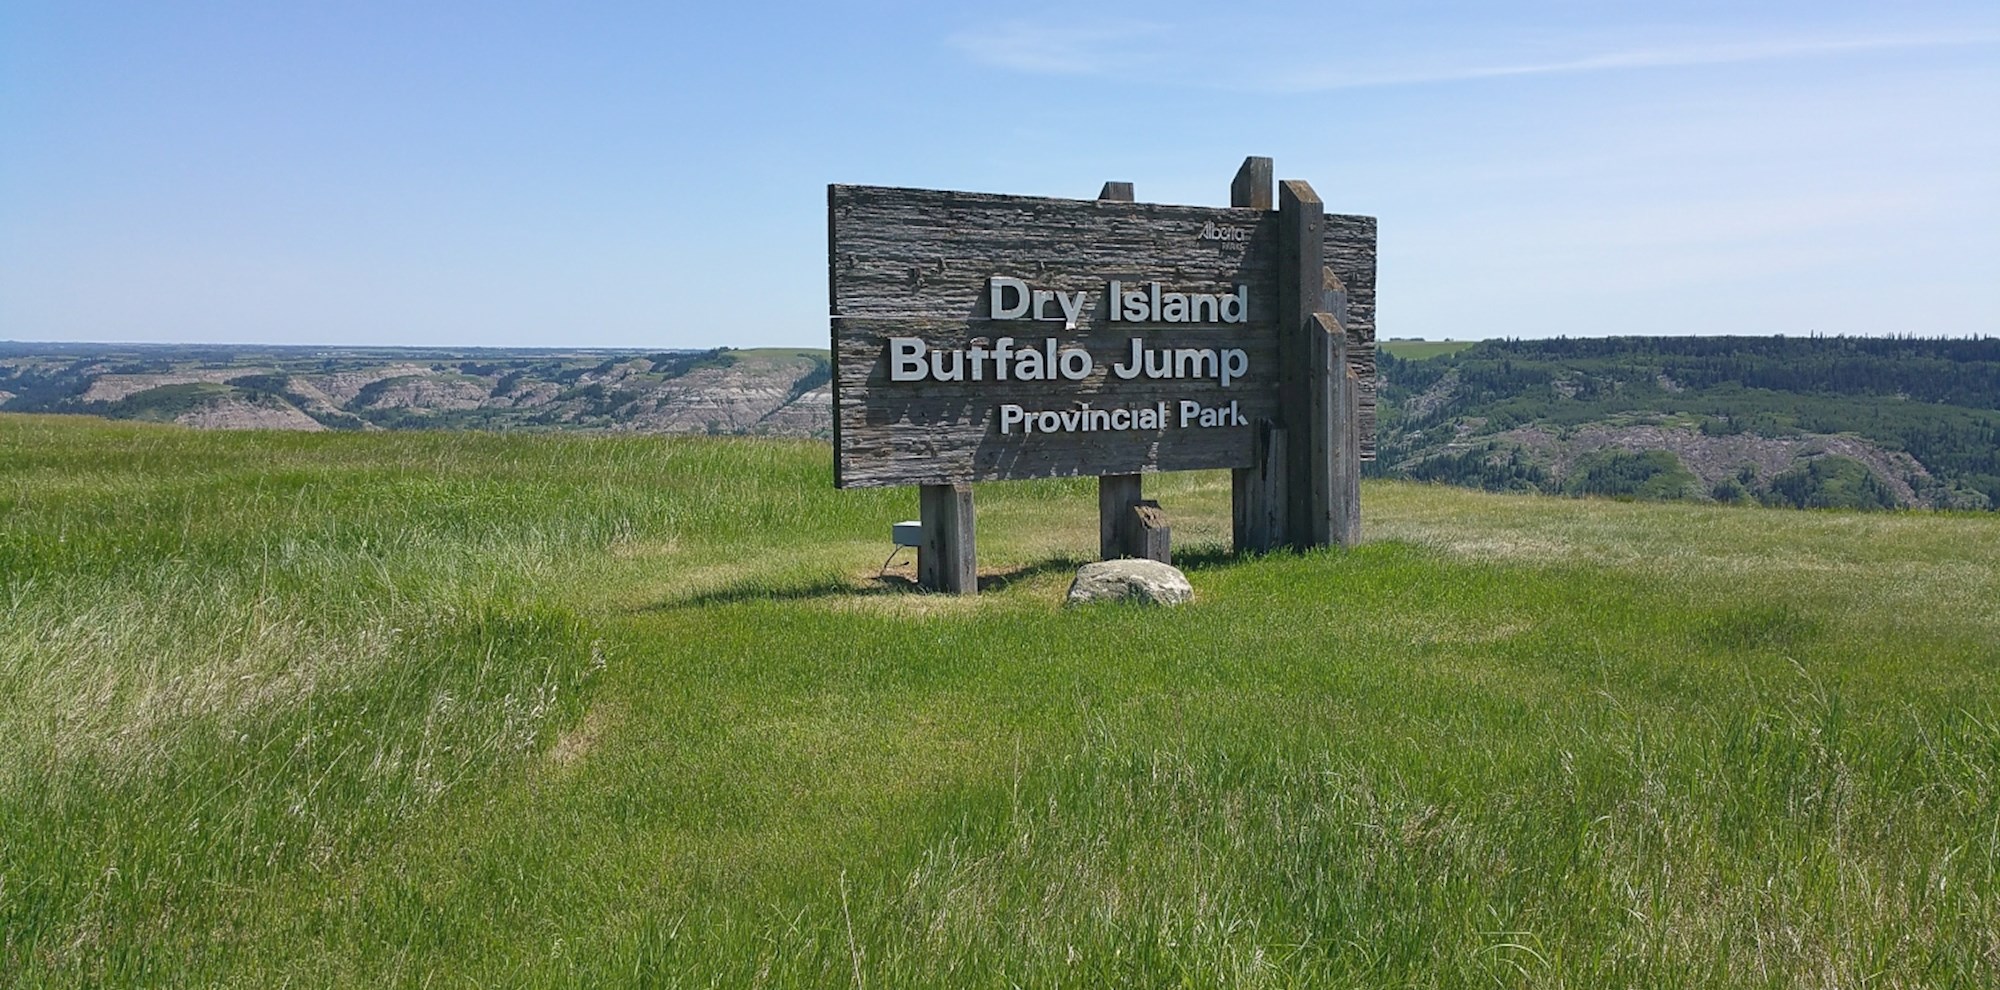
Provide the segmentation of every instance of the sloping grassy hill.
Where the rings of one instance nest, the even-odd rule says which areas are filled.
[[[892,521],[915,515],[913,492],[833,492],[825,446],[799,441],[490,435],[213,433],[55,417],[0,416],[0,978],[6,986],[1994,986],[2000,967],[2000,519],[1987,514],[1849,514],[1505,496],[1386,482],[1365,488],[1367,544],[1356,552],[1228,559],[1225,477],[1175,475],[1150,486],[1170,511],[1199,602],[1181,610],[1057,607],[1071,567],[1095,546],[1091,481],[982,487],[980,549],[994,587],[975,601],[920,595],[875,579]]]
[[[1392,340],[1378,342],[1378,349],[1399,359],[1407,361],[1416,361],[1455,354],[1473,346],[1477,341],[1446,340],[1440,341],[1416,340]]]

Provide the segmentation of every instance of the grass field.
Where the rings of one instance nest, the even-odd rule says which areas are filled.
[[[1420,360],[1453,354],[1470,347],[1477,342],[1452,340],[1438,341],[1408,340],[1378,341],[1378,348],[1403,360]]]
[[[1198,603],[1178,610],[1058,607],[1072,567],[1095,549],[1093,481],[981,487],[979,549],[992,588],[975,600],[922,595],[876,579],[891,522],[916,514],[913,491],[834,492],[827,448],[809,442],[418,433],[258,434],[0,415],[0,986],[1993,987],[2000,968],[2000,518],[1982,515],[1848,514],[1515,497],[1385,482],[1364,488],[1366,544],[1355,552],[1228,558],[1226,477],[1198,473],[1157,479]]]

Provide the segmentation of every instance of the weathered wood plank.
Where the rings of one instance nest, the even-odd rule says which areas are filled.
[[[1273,461],[1272,456],[1283,458],[1282,431],[1271,418],[1259,418],[1252,441],[1252,455],[1248,466],[1232,469],[1232,545],[1235,553],[1264,552],[1273,549],[1283,534],[1282,521],[1285,496],[1282,461]],[[1269,157],[1247,157],[1231,182],[1231,207],[1269,211],[1273,209],[1273,163]]]
[[[1332,518],[1333,542],[1343,548],[1351,549],[1359,544],[1361,536],[1362,514],[1359,482],[1362,474],[1361,429],[1361,384],[1351,365],[1351,355],[1343,354],[1339,376],[1339,391],[1335,407],[1341,421],[1336,427],[1336,463]],[[1342,334],[1343,349],[1347,338]]]
[[[1309,486],[1311,545],[1351,547],[1358,541],[1360,512],[1359,485],[1360,464],[1356,423],[1359,414],[1357,381],[1346,355],[1347,337],[1335,314],[1319,313],[1315,315],[1313,367],[1315,381],[1311,397],[1311,426],[1328,440],[1311,452],[1312,473]]]
[[[1324,206],[1308,182],[1287,179],[1278,185],[1278,280],[1279,407],[1289,432],[1287,448],[1287,543],[1301,549],[1321,544],[1318,522],[1324,507],[1316,502],[1318,467],[1329,438],[1317,401],[1318,369],[1315,364],[1317,340],[1315,313],[1323,300]]]
[[[1132,555],[1127,538],[1129,529],[1128,519],[1131,509],[1142,501],[1142,476],[1137,473],[1099,476],[1098,501],[1100,521],[1100,558],[1108,560]]]
[[[1283,545],[1287,534],[1286,431],[1270,419],[1261,419],[1253,428],[1253,461],[1251,467],[1232,471],[1233,503],[1232,507],[1233,543],[1237,552],[1267,552]]]
[[[1272,187],[1274,170],[1272,158],[1252,156],[1245,159],[1231,183],[1231,206],[1268,211],[1274,209]]]
[[[1274,215],[1264,211],[1004,196],[836,185],[829,190],[830,282],[835,358],[836,481],[841,487],[1237,466],[1249,463],[1250,418],[1274,415],[1276,375]],[[1091,373],[1079,381],[889,381],[888,342],[896,337],[921,339],[929,349],[964,350],[1011,337],[1022,347],[1083,349],[1092,356]],[[1180,429],[1036,435],[1031,442],[999,432],[998,409],[1007,402],[1037,411],[1150,405],[1162,401],[1225,408],[1233,400],[1247,425]],[[1247,286],[1246,322],[1214,325],[1113,321],[1104,296],[1111,280],[1177,292],[1222,295]],[[1212,378],[1116,378],[1111,367],[1128,361],[1133,340],[1184,351],[1242,349],[1248,372],[1225,387]],[[993,319],[988,278],[1016,277],[1041,290],[1084,294],[1089,306],[1074,322]]]
[[[1157,502],[1146,500],[1130,506],[1126,520],[1127,535],[1124,541],[1130,557],[1157,561],[1171,565],[1171,530],[1166,515]]]
[[[1375,460],[1376,447],[1377,397],[1375,303],[1376,279],[1376,221],[1373,217],[1330,214],[1325,217],[1325,265],[1336,273],[1347,292],[1347,314],[1344,324],[1348,338],[1348,364],[1355,369],[1360,391],[1360,447],[1363,460]]]
[[[1101,475],[1099,479],[1100,559],[1113,559],[1125,555],[1127,548],[1125,517],[1130,508],[1143,497],[1143,476],[1138,474]],[[1106,181],[1097,198],[1101,201],[1134,202],[1136,198],[1134,186],[1129,182]]]
[[[1213,407],[1237,400],[1240,415],[1283,419],[1275,393],[1280,366],[1277,235],[1280,213],[1244,207],[1210,208],[850,186],[829,187],[829,289],[837,373],[834,385],[836,481],[843,487],[981,479],[1251,466],[1255,432],[1247,427],[1170,430],[1113,439],[1075,434],[1037,435],[1032,446],[1004,452],[1017,438],[997,434],[996,413],[1002,402],[1037,410],[1190,401]],[[1093,372],[1081,382],[924,382],[887,385],[887,341],[892,337],[919,337],[928,348],[963,349],[1011,336],[1018,344],[1083,348],[1092,354]],[[1375,224],[1373,218],[1323,214],[1321,254],[1349,292],[1349,359],[1361,387],[1362,457],[1374,456],[1373,316]],[[1110,321],[1104,284],[1113,279],[1142,284],[1158,281],[1172,291],[1221,294],[1249,284],[1248,323],[1223,326]],[[1133,339],[1192,350],[1241,347],[1249,363],[1249,373],[1226,388],[1196,379],[1114,379],[1108,366],[1125,361]],[[986,280],[994,274],[1020,278],[1038,289],[1085,293],[1089,303],[1072,332],[1063,321],[994,320]],[[1258,171],[1253,158],[1238,175],[1251,203]],[[1088,460],[1107,447],[1120,451],[1111,463],[1093,466]],[[897,463],[867,464],[882,448],[897,451]]]
[[[919,547],[917,568],[920,588],[953,594],[977,594],[977,580],[975,524],[972,489],[968,485],[928,484],[920,487],[920,517],[923,528],[923,541]]]

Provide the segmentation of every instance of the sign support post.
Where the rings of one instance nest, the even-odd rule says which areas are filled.
[[[1108,560],[1124,557],[1147,556],[1129,537],[1135,531],[1128,518],[1143,499],[1143,475],[1135,474],[1099,475],[1100,558]],[[1135,202],[1135,191],[1132,182],[1106,181],[1097,197],[1100,202]]]
[[[1278,421],[1261,417],[1254,425],[1252,465],[1232,470],[1232,516],[1233,546],[1236,553],[1265,552],[1282,545],[1285,538],[1285,431]],[[1251,156],[1246,158],[1231,183],[1231,207],[1269,211],[1273,209],[1273,162],[1269,157]]]
[[[1326,348],[1323,358],[1315,356],[1314,374],[1324,376],[1329,425],[1328,522],[1320,544],[1351,548],[1360,542],[1361,416],[1361,386],[1353,365],[1348,327],[1348,296],[1344,283],[1330,267],[1323,269],[1322,311],[1317,314]]]
[[[977,578],[973,494],[969,484],[920,485],[920,517],[924,536],[917,552],[918,585],[924,589],[954,594],[976,594]]]
[[[1329,418],[1313,415],[1326,404],[1314,397],[1325,389],[1326,366],[1314,360],[1321,347],[1319,322],[1316,318],[1323,291],[1324,245],[1324,211],[1322,202],[1307,181],[1286,179],[1278,187],[1277,291],[1279,398],[1280,415],[1296,427],[1286,446],[1286,519],[1284,543],[1301,551],[1320,545],[1329,513],[1329,486],[1319,482],[1327,470],[1325,449],[1331,442]]]

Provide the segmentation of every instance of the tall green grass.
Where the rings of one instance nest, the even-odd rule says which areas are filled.
[[[979,546],[990,589],[975,601],[924,595],[873,577],[912,492],[833,492],[820,444],[712,439],[229,434],[0,416],[0,983],[28,986],[1991,986],[1999,973],[2000,525],[1981,516],[1818,513],[1502,497],[1408,485],[1368,486],[1362,549],[1237,561],[1227,556],[1227,478],[1198,474],[1154,479],[1199,598],[1182,610],[1058,606],[1071,568],[1095,549],[1090,480],[981,487]]]

